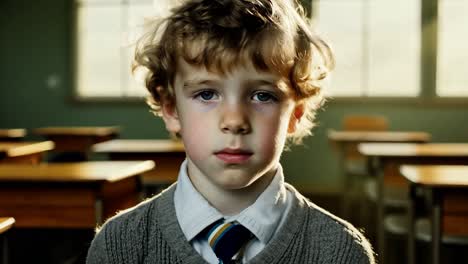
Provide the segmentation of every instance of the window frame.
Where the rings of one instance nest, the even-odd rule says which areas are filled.
[[[118,96],[82,96],[79,94],[78,79],[78,71],[79,49],[79,41],[78,20],[79,16],[78,11],[80,3],[80,0],[72,0],[71,3],[72,7],[71,14],[71,30],[70,45],[72,53],[71,57],[70,66],[70,75],[72,79],[71,84],[72,89],[71,94],[71,101],[77,103],[82,103],[99,104],[103,103],[120,104],[125,104],[129,103],[134,104],[140,104],[146,100],[147,96],[127,95],[123,93]],[[118,3],[122,5],[131,0],[120,0]]]
[[[468,97],[458,97],[438,96],[436,92],[437,86],[437,63],[438,41],[438,12],[439,0],[421,0],[421,18],[420,57],[420,74],[419,78],[420,94],[414,97],[386,97],[372,96],[338,96],[329,98],[329,104],[343,104],[347,103],[352,104],[386,105],[419,106],[468,107]],[[71,24],[71,48],[72,52],[70,70],[72,93],[71,97],[74,102],[85,103],[136,103],[140,104],[145,98],[134,96],[89,97],[83,97],[78,94],[77,79],[78,41],[78,0],[73,0],[71,16],[72,20]],[[314,19],[314,2],[321,0],[302,0],[304,7],[312,19]]]
[[[341,103],[389,104],[420,106],[452,106],[456,107],[463,106],[468,106],[468,97],[460,97],[438,96],[436,91],[437,89],[437,66],[438,44],[438,14],[439,0],[421,0],[421,23],[420,27],[421,33],[420,42],[420,74],[419,79],[420,91],[419,95],[412,97],[405,97],[357,96],[341,96],[331,97],[331,102]],[[310,11],[313,20],[316,15],[316,10],[314,10],[314,2],[319,2],[320,0],[311,0]]]

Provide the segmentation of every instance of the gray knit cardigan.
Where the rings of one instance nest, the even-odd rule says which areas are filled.
[[[167,263],[207,263],[195,250],[186,239],[177,221],[173,199],[176,183],[158,195],[143,202],[133,208],[127,210],[108,220],[97,233],[88,251],[87,264],[100,264]],[[374,256],[370,245],[361,233],[348,223],[327,212],[309,201],[298,192],[290,184],[285,185],[293,195],[293,204],[288,216],[282,227],[261,252],[247,263],[289,263],[293,264],[308,263],[325,263],[329,264],[344,263],[374,263]]]

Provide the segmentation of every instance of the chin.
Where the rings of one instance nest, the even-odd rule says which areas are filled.
[[[247,188],[251,186],[255,181],[252,180],[252,178],[245,178],[237,176],[232,176],[234,177],[227,177],[221,182],[219,182],[219,184],[223,189],[228,190],[239,190]]]
[[[236,190],[243,189],[249,186],[249,183],[234,181],[228,181],[230,182],[226,182],[220,183],[220,187],[221,185],[223,189],[228,190]]]

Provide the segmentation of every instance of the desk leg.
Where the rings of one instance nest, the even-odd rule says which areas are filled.
[[[103,200],[100,198],[96,198],[95,205],[95,221],[97,225],[101,225],[103,222]]]
[[[432,258],[432,262],[435,264],[439,264],[440,262],[441,232],[441,216],[442,206],[440,194],[435,190],[433,188],[432,193],[432,251],[433,253]]]
[[[137,176],[137,190],[139,199],[138,202],[142,202],[143,201],[147,198],[146,193],[146,191],[143,182],[143,175],[141,174]]]
[[[408,217],[408,242],[407,240],[408,246],[407,251],[408,257],[408,264],[415,264],[415,210],[416,188],[417,187],[412,184],[410,186],[409,198]]]
[[[374,156],[373,161],[373,165],[374,170],[377,175],[377,243],[378,249],[379,263],[382,264],[385,262],[385,239],[384,216],[384,169],[383,162]]]
[[[1,251],[2,255],[0,264],[1,263],[6,264],[8,264],[8,249],[7,238],[5,234],[4,233],[2,237],[1,235],[1,242],[2,246]]]
[[[347,171],[346,168],[346,163],[345,156],[346,158],[347,144],[343,143],[338,145],[339,149],[338,153],[339,161],[339,166],[340,174],[342,175],[343,179],[343,192],[341,198],[341,207],[340,209],[341,217],[349,221],[351,220],[346,218],[350,217],[349,216],[349,207],[351,203],[350,200],[351,199],[350,194],[352,190],[351,191],[350,184],[350,176]]]

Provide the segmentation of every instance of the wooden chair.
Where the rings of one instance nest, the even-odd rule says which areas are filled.
[[[343,118],[342,124],[342,129],[345,131],[386,131],[389,127],[387,119],[383,116],[377,115],[348,115]],[[352,174],[363,175],[367,174],[367,166],[365,157],[360,154],[357,150],[357,144],[349,145],[345,152],[346,170]]]
[[[350,131],[386,131],[389,127],[387,118],[383,116],[377,115],[348,115],[344,117],[342,124],[343,130]]]
[[[358,152],[357,148],[358,142],[354,144],[346,144],[342,150],[343,151],[342,156],[344,166],[345,180],[344,185],[345,185],[342,202],[342,213],[343,217],[352,219],[358,216],[357,222],[361,225],[366,222],[362,206],[364,200],[362,195],[363,191],[363,184],[368,177],[367,159]],[[342,121],[342,130],[346,131],[367,132],[384,131],[388,130],[389,125],[386,117],[379,115],[346,115]],[[359,212],[358,215],[351,215],[351,213],[356,206]]]
[[[351,131],[386,131],[389,127],[388,121],[386,117],[378,115],[348,115],[343,120],[343,129]],[[385,189],[385,196],[384,201],[386,206],[397,208],[405,207],[407,204],[407,189],[405,185],[400,182],[396,182],[387,185]],[[357,145],[353,145],[347,152],[347,170],[358,175],[368,175],[367,160],[357,150]],[[367,198],[374,202],[377,200],[377,190],[375,177],[371,177],[366,179],[362,185]],[[396,165],[395,167],[389,167],[387,174],[398,174]]]

